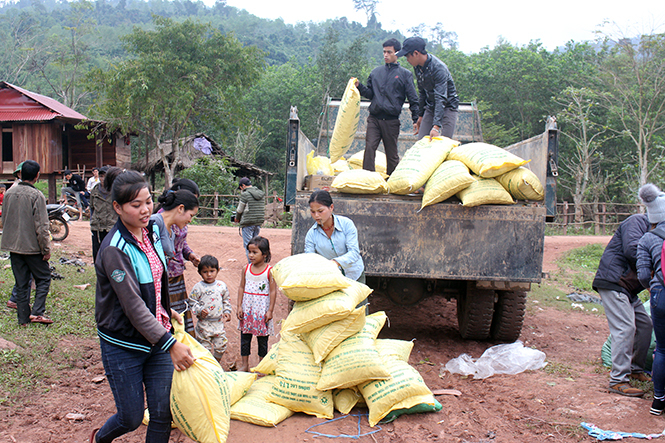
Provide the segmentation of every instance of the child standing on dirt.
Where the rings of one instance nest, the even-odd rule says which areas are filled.
[[[272,274],[272,268],[269,264],[271,257],[269,241],[265,237],[257,236],[248,241],[247,248],[250,264],[243,268],[238,293],[237,316],[239,320],[239,329],[241,333],[241,355],[242,361],[239,371],[249,371],[249,356],[251,352],[251,346],[252,336],[256,336],[258,344],[258,355],[262,358],[267,354],[268,346],[268,336],[274,334],[273,321],[273,313],[276,297],[276,286]]]
[[[230,322],[232,309],[229,292],[226,284],[216,279],[219,271],[218,260],[213,256],[204,254],[198,265],[198,271],[203,280],[197,283],[189,296],[189,304],[193,313],[197,318],[195,329],[197,339],[220,363],[228,342],[223,322]]]

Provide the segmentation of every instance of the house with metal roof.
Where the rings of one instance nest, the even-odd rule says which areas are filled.
[[[53,203],[57,200],[56,191],[56,179],[66,169],[91,171],[93,167],[108,165],[123,167],[129,167],[131,163],[131,156],[128,137],[124,137],[119,134],[91,137],[92,130],[83,128],[97,126],[104,123],[90,120],[85,116],[49,97],[29,91],[4,81],[0,81],[0,127],[2,131],[0,142],[0,179],[13,179],[12,174],[20,163],[28,159],[37,161],[41,167],[41,176],[49,181],[49,202]]]

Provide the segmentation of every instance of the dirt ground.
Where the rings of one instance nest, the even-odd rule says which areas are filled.
[[[404,416],[392,423],[384,425],[373,435],[362,437],[360,441],[384,443],[438,441],[443,442],[478,442],[593,441],[579,426],[581,422],[593,423],[604,429],[628,432],[656,433],[665,428],[665,418],[649,415],[650,400],[624,397],[607,392],[608,372],[598,365],[601,347],[609,334],[605,318],[574,311],[561,311],[536,305],[531,299],[521,338],[524,343],[545,352],[553,370],[494,376],[482,381],[440,372],[441,367],[451,359],[465,353],[477,358],[494,343],[461,340],[457,331],[455,302],[435,297],[427,299],[412,307],[400,307],[381,297],[372,297],[370,311],[386,310],[390,324],[383,329],[381,338],[416,339],[410,363],[418,369],[431,389],[458,389],[462,396],[438,396],[443,408],[439,413]],[[86,442],[91,429],[100,426],[114,411],[113,399],[107,382],[97,384],[92,380],[104,373],[96,340],[73,341],[64,337],[60,346],[78,348],[84,357],[74,368],[63,373],[59,380],[54,380],[49,393],[37,399],[26,397],[25,405],[0,409],[0,443]],[[197,253],[217,255],[223,269],[218,277],[230,286],[234,308],[240,274],[245,258],[237,228],[203,227],[190,227],[189,243]],[[306,432],[309,427],[324,421],[304,414],[297,414],[274,428],[263,428],[232,420],[228,442],[269,441],[288,443],[314,441],[314,435]],[[545,244],[544,273],[557,270],[554,260],[567,250],[592,242],[606,243],[610,237],[547,237]],[[73,222],[71,235],[60,246],[70,253],[91,249],[88,222]],[[265,229],[261,233],[271,240],[273,263],[290,254],[290,230]],[[314,431],[336,435],[357,433],[357,420],[351,416],[319,427]],[[228,329],[230,344],[225,359],[225,367],[239,356],[239,335],[234,321]],[[144,442],[145,426],[116,442]],[[287,299],[280,295],[274,318],[283,320],[287,311]],[[191,265],[186,272],[188,289],[200,278]],[[172,433],[171,442],[191,442],[177,430]],[[70,421],[64,417],[69,413],[83,414],[84,420]],[[364,417],[361,432],[371,431]],[[252,356],[251,365],[257,364],[257,356]],[[3,315],[15,315],[6,309]]]

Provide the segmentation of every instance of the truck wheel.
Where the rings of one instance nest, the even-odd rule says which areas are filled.
[[[498,300],[494,308],[494,316],[491,329],[491,336],[493,340],[512,343],[517,340],[520,336],[525,314],[527,291],[498,291]]]
[[[459,329],[462,338],[473,340],[483,340],[489,338],[494,311],[495,299],[495,291],[475,288],[473,282],[467,285],[466,293],[462,293],[458,296],[457,303],[457,313]]]
[[[396,304],[405,306],[414,305],[424,297],[425,291],[425,285],[423,280],[417,279],[396,278],[394,279],[390,279],[387,289],[387,293],[390,299]]]

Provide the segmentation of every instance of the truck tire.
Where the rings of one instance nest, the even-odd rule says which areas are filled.
[[[459,295],[457,301],[457,312],[459,331],[463,339],[474,340],[483,340],[489,338],[494,313],[495,297],[495,291],[476,288],[474,283],[468,283],[465,293]]]
[[[493,340],[512,343],[518,339],[521,333],[525,314],[527,293],[526,291],[497,291],[498,295],[498,300],[494,308],[494,315],[491,330],[491,336]]]
[[[418,279],[394,278],[389,281],[387,289],[387,293],[390,299],[397,305],[408,306],[414,305],[420,301],[425,295],[425,281]]]

